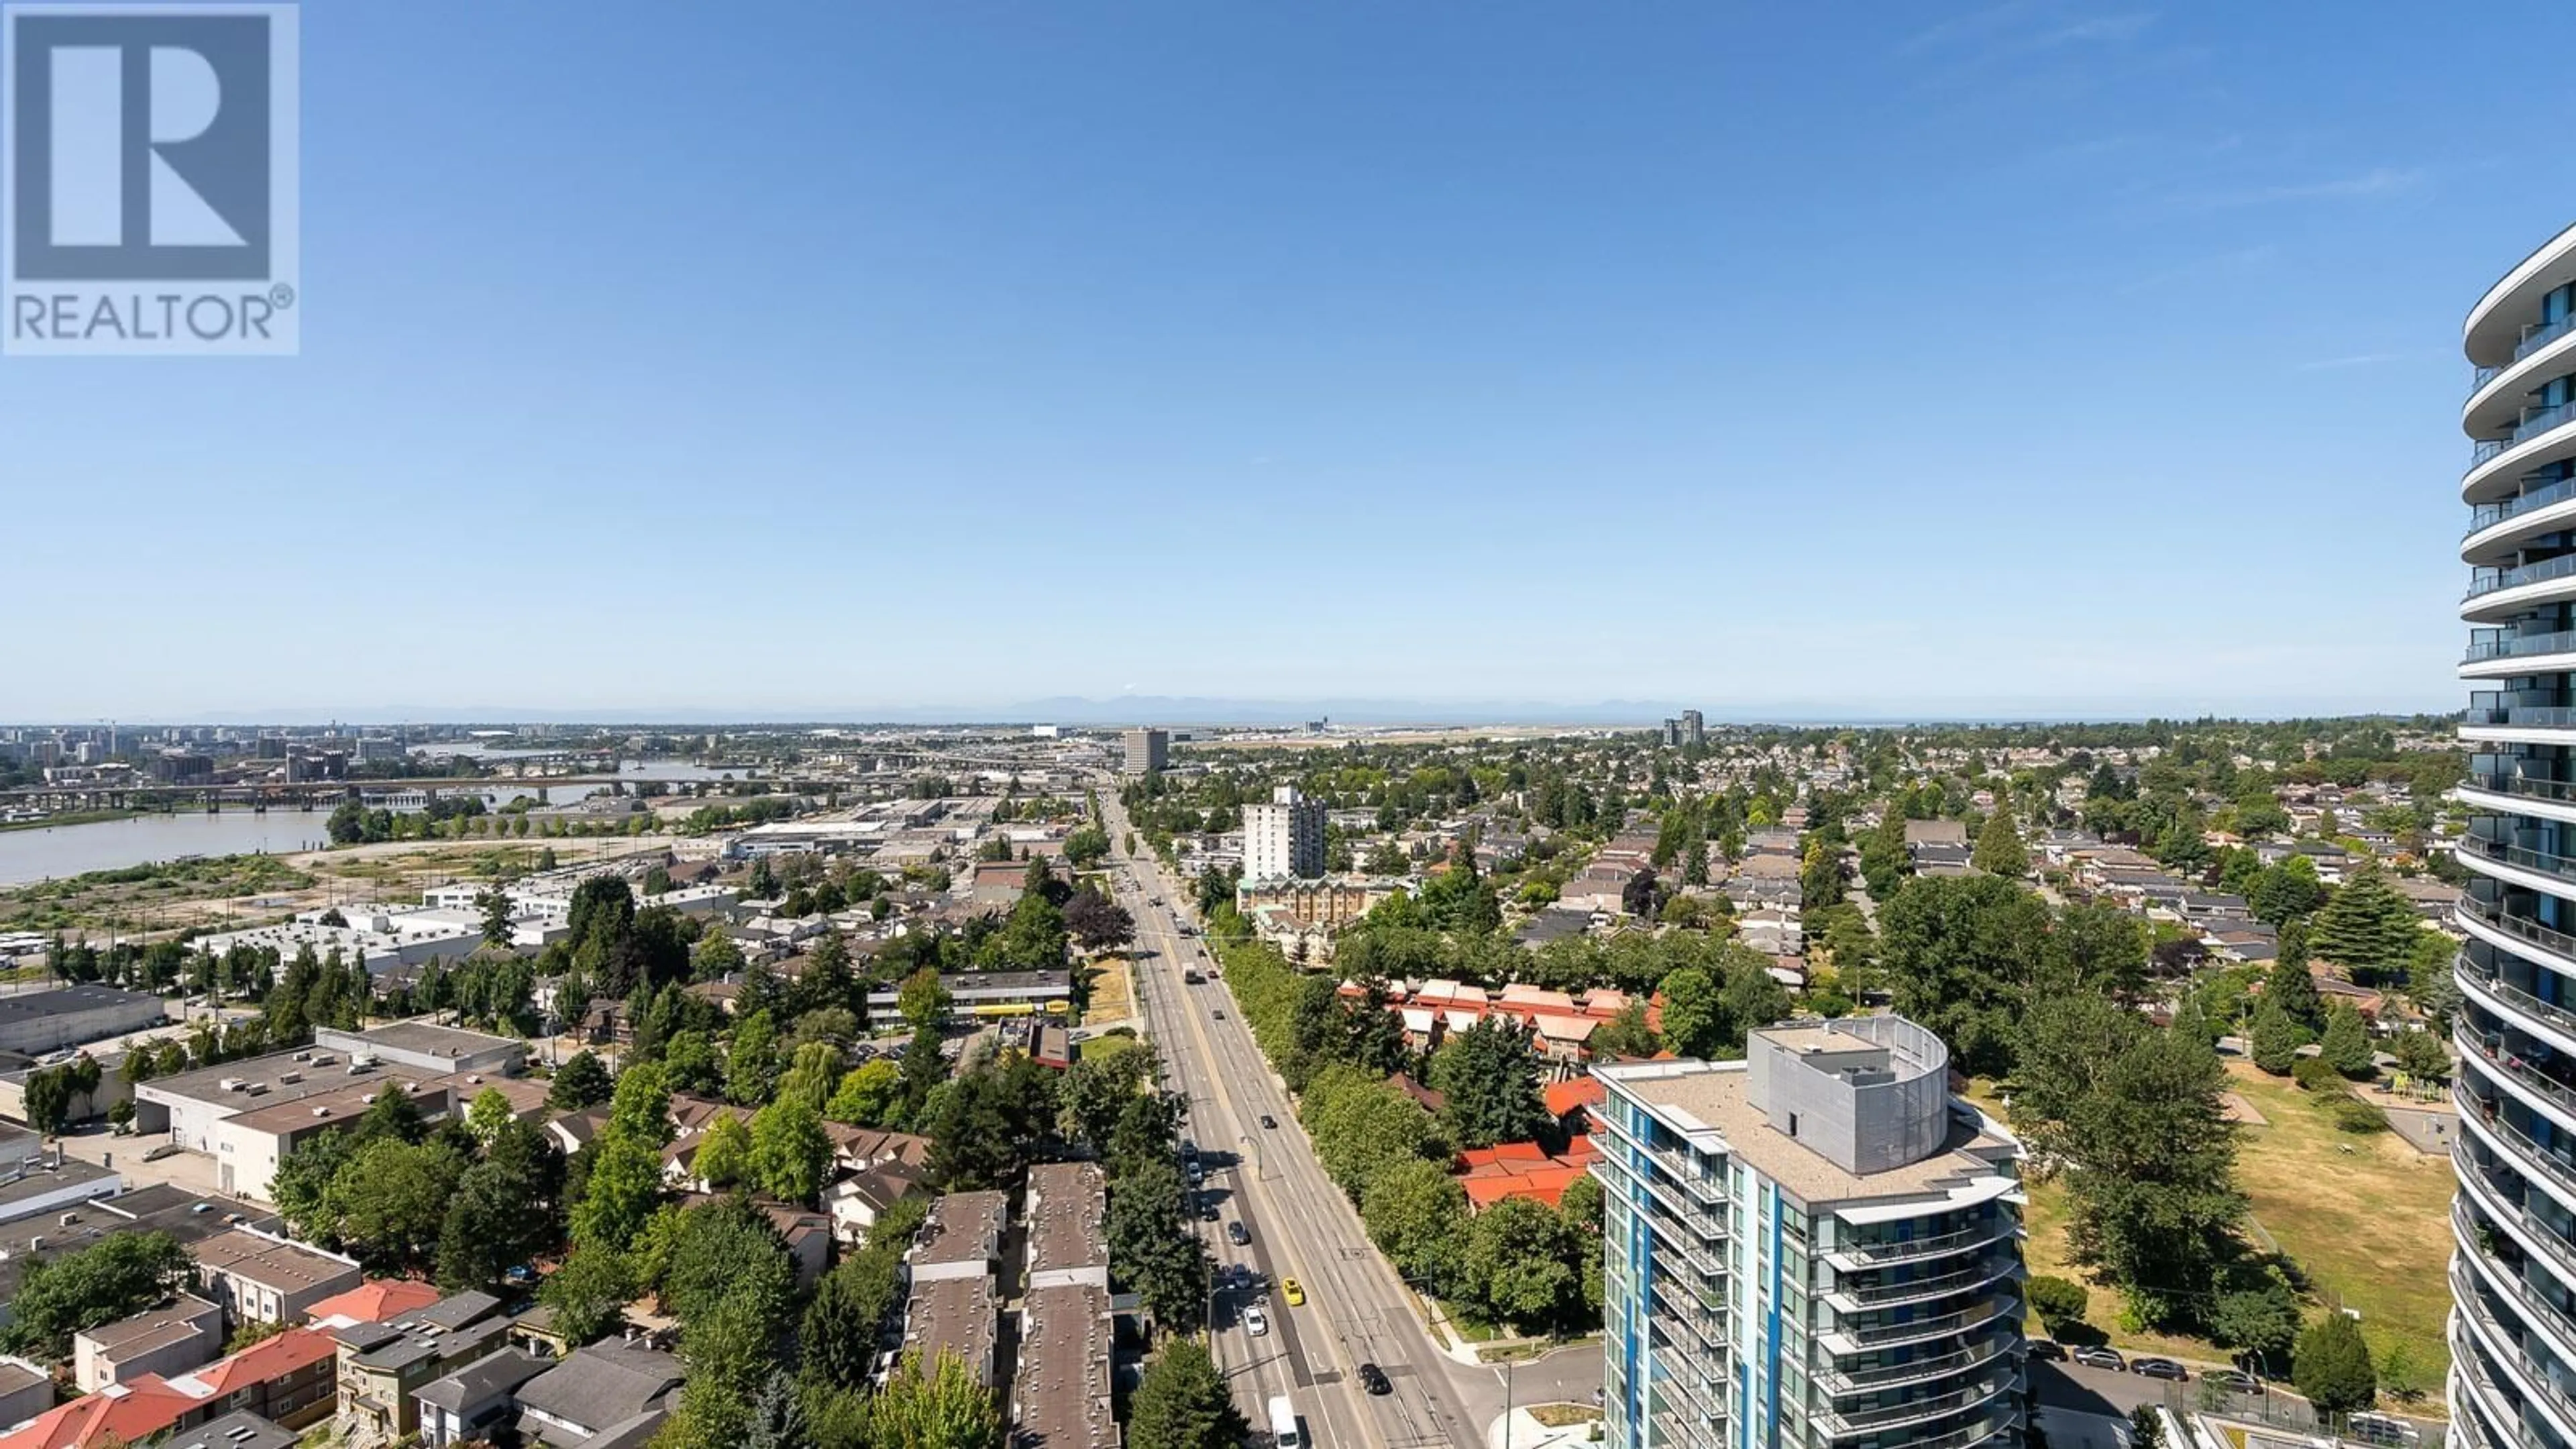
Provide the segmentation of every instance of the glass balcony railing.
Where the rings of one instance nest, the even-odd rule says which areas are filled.
[[[2463,1204],[2455,1201],[2452,1217],[2463,1242],[2472,1246],[2460,1251],[2458,1256],[2474,1264],[2481,1282],[2502,1292],[2517,1308],[2571,1349],[2576,1349],[2576,1313],[2531,1285],[2512,1264],[2479,1248],[2480,1237]]]
[[[2516,498],[2474,506],[2471,526],[2466,537],[2525,512],[2541,508],[2576,497],[2576,478],[2569,478],[2526,493]]]
[[[2554,342],[2576,328],[2576,313],[2571,313],[2554,321],[2532,325],[2517,345],[2513,355],[2514,360],[2518,362]]]
[[[2532,584],[2576,576],[2576,553],[2511,568],[2482,568],[2474,570],[2471,585],[2463,599],[2473,599],[2483,595]]]
[[[2576,881],[2576,859],[2522,847],[2507,845],[2472,834],[2458,837],[2454,843],[2458,852],[2472,857],[2496,862],[2536,872]]]
[[[2506,1327],[2483,1297],[2473,1293],[2454,1301],[2470,1325],[2473,1339],[2502,1366],[2520,1391],[2511,1400],[2524,1401],[2536,1395],[2539,1403],[2563,1424],[2576,1428],[2576,1398],[2539,1368],[2539,1362],[2525,1345],[2522,1335]]]
[[[2474,1057],[2489,1070],[2509,1082],[2565,1111],[2576,1114],[2576,1090],[2541,1072],[2517,1053],[2505,1050],[2500,1036],[2482,1036],[2471,1033],[2464,1022],[2453,1038],[2467,1055]]]
[[[2496,1182],[2488,1171],[2475,1165],[2463,1148],[2454,1150],[2454,1166],[2469,1197],[2490,1217],[2519,1228],[2564,1275],[2576,1279],[2576,1247],[2536,1214],[2512,1202],[2504,1186]]]
[[[2555,1149],[2544,1147],[2460,1084],[2455,1084],[2454,1097],[2471,1132],[2488,1134],[2503,1145],[2499,1153],[2520,1168],[2535,1168],[2570,1192],[2576,1194],[2576,1165],[2558,1155]]]
[[[2456,908],[2460,916],[2559,956],[2576,961],[2576,937],[2506,911],[2500,904],[2484,901],[2472,894],[2458,900]]]
[[[1847,1438],[1902,1427],[1924,1424],[1983,1405],[2014,1388],[2016,1375],[2000,1373],[1982,1379],[1960,1390],[1894,1404],[1849,1411],[1826,1410],[1815,1416],[1832,1438]]]
[[[1970,1290],[2011,1274],[2016,1265],[2013,1259],[2002,1254],[1968,1268],[1927,1279],[1900,1280],[1866,1285],[1838,1284],[1826,1293],[1827,1300],[1854,1304],[1847,1312],[1862,1312],[1914,1302],[1921,1302]]]
[[[2471,465],[2472,469],[2482,465],[2503,452],[2507,445],[2504,440],[2489,439],[2476,441],[2473,445]]]
[[[2523,1331],[2541,1336],[2562,1359],[2576,1344],[2568,1338],[2576,1323],[2530,1286],[2502,1269],[2499,1262],[2471,1252],[2456,1255],[2449,1274],[2456,1303],[2470,1300],[2482,1289],[2493,1294],[2523,1319]],[[2462,1260],[2474,1259],[2485,1271],[2472,1274]],[[2491,1305],[2484,1305],[2491,1315],[2502,1321]]]
[[[2556,706],[2470,708],[2464,713],[2463,725],[2469,727],[2501,727],[2547,729],[2576,728],[2576,708]]]
[[[1814,1380],[1831,1395],[1846,1396],[1879,1391],[1950,1377],[1973,1369],[2008,1352],[2012,1341],[2002,1337],[1990,1337],[1980,1344],[1952,1354],[1851,1371],[1828,1369],[1817,1372]]]
[[[2518,658],[2570,652],[2576,652],[2576,632],[2563,630],[2529,635],[2519,634],[2478,641],[2472,644],[2461,662],[2473,663],[2502,658]]]
[[[2489,997],[2489,1008],[2505,1015],[2514,1015],[2547,1022],[2571,1033],[2576,1033],[2576,1010],[2547,1000],[2528,990],[2503,979],[2501,973],[2492,963],[2480,960],[2470,951],[2464,949],[2455,963],[2455,976],[2464,991]]]
[[[1826,1251],[1827,1260],[1852,1263],[1855,1270],[1972,1250],[2019,1234],[2019,1223],[2006,1217],[1993,1222],[1976,1224],[1966,1228],[1933,1236],[1909,1239],[1844,1240]]]
[[[1819,1341],[1831,1354],[1844,1355],[1875,1351],[1962,1334],[2017,1311],[2019,1299],[1999,1293],[1951,1313],[1868,1326],[1838,1326],[1820,1335]]]
[[[2518,444],[2576,419],[2576,403],[2564,403],[2538,409],[2528,413],[2517,423],[2510,436],[2510,444]]]
[[[2470,1340],[2462,1336],[2464,1331],[2455,1326],[2450,1342],[2453,1363],[2486,1397],[2479,1403],[2481,1409],[2494,1408],[2510,1412],[2520,1408],[2521,1392],[2503,1390],[2486,1370],[2480,1356]],[[2500,1445],[2511,1445],[2521,1449],[2562,1449],[2515,1418],[2499,1423],[2492,1414],[2472,1422],[2473,1416],[2455,1417],[2455,1423],[2472,1423],[2471,1432]]]
[[[2462,781],[2463,788],[2555,802],[2576,802],[2576,783],[2508,773],[2498,774],[2471,774]]]

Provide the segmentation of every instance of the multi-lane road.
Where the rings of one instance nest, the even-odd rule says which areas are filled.
[[[1598,1347],[1576,1346],[1514,1369],[1508,1389],[1499,1369],[1460,1364],[1438,1352],[1416,1314],[1413,1298],[1371,1244],[1344,1196],[1323,1173],[1283,1091],[1256,1047],[1200,938],[1183,934],[1183,897],[1155,858],[1123,851],[1128,822],[1114,795],[1104,792],[1103,807],[1116,856],[1120,899],[1137,920],[1135,992],[1171,1088],[1188,1099],[1186,1134],[1200,1150],[1219,1221],[1196,1223],[1215,1256],[1220,1285],[1209,1312],[1217,1352],[1255,1429],[1267,1429],[1266,1403],[1276,1394],[1289,1397],[1312,1440],[1324,1449],[1408,1449],[1436,1444],[1481,1449],[1510,1392],[1520,1403],[1587,1398],[1602,1380]],[[1368,1394],[1359,1367],[1372,1362],[1387,1376],[1390,1393]],[[1249,1333],[1245,1310],[1257,1307],[1268,1322],[1266,1335]],[[1290,1278],[1303,1288],[1305,1304],[1291,1307],[1283,1288]],[[1249,1242],[1232,1243],[1227,1224],[1242,1222]],[[1202,984],[1185,984],[1185,971],[1199,972]]]

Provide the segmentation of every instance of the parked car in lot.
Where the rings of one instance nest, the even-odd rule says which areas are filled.
[[[2202,1376],[2205,1383],[2213,1383],[2232,1392],[2243,1394],[2257,1394],[2263,1391],[2262,1381],[2254,1375],[2239,1369],[2212,1370]]]
[[[2073,1350],[2071,1356],[2075,1363],[2088,1367],[2118,1371],[2127,1368],[2126,1360],[2118,1351],[2104,1346],[2088,1346]]]
[[[1244,1315],[1244,1325],[1248,1334],[1254,1337],[1266,1336],[1269,1330],[1268,1321],[1263,1311],[1257,1307],[1246,1308]]]
[[[2172,1381],[2188,1381],[2190,1375],[2183,1365],[2173,1360],[2159,1357],[2143,1357],[2131,1362],[2129,1370],[2140,1375]]]
[[[2060,1344],[2050,1339],[2030,1339],[2027,1344],[2028,1356],[2032,1360],[2064,1361],[2068,1358],[2067,1350]]]
[[[2390,1415],[2366,1411],[2351,1415],[2347,1422],[2346,1436],[2374,1444],[2393,1446],[2412,1446],[2420,1443],[2421,1433],[2410,1423]]]
[[[1358,1376],[1367,1393],[1376,1396],[1382,1396],[1391,1393],[1391,1384],[1383,1370],[1373,1362],[1362,1362],[1358,1368]]]

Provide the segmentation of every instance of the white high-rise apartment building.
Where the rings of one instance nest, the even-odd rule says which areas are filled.
[[[2576,693],[2576,413],[2576,227],[2570,227],[2499,280],[2468,314],[2463,347],[2476,372],[2462,419],[2474,451],[2460,490],[2473,515],[2460,552],[2473,573],[2462,611],[2472,637],[2459,673],[2473,685],[2460,736],[2472,755],[2460,798],[2477,813],[2458,850],[2473,875],[2458,918],[2468,937],[2455,972],[2464,1003],[2457,1018],[2459,1130],[2449,1396],[2457,1435],[2473,1449],[2576,1447]]]
[[[1936,1035],[1898,1016],[1790,1023],[1750,1033],[1746,1061],[1646,1061],[1595,1068],[1606,1088],[1594,1172],[1604,1186],[1606,1438],[1615,1449],[1736,1449],[1745,1446],[1953,1449],[2021,1444],[2024,1367],[2020,1145],[2009,1131],[1948,1090],[1949,1054]]]
[[[1271,801],[1244,805],[1244,878],[1247,882],[1287,878],[1316,878],[1326,873],[1326,807],[1323,801],[1305,799],[1295,785],[1277,786]]]

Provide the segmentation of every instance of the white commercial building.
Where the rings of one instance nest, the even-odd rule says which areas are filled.
[[[1323,875],[1326,867],[1326,807],[1323,801],[1306,799],[1295,785],[1277,786],[1271,801],[1250,803],[1243,806],[1244,828],[1243,864],[1245,881],[1262,881],[1286,878],[1312,879]]]

